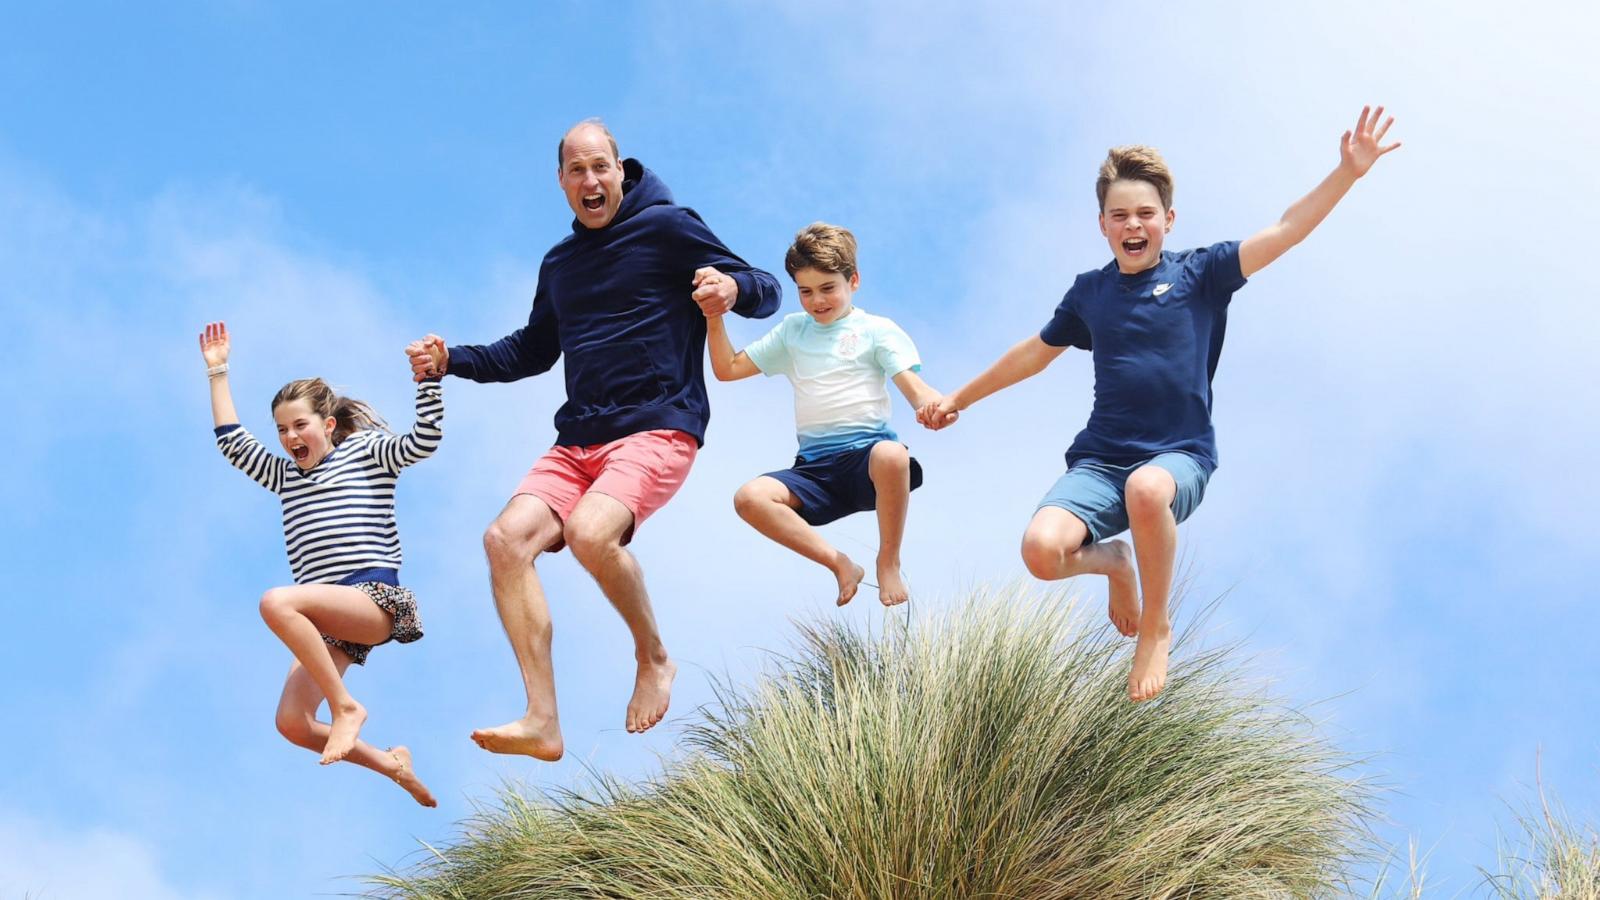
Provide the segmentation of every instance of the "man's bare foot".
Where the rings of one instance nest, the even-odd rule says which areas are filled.
[[[670,689],[677,670],[675,663],[663,656],[659,662],[643,662],[639,664],[634,692],[627,708],[626,729],[629,733],[642,733],[661,721],[667,711],[670,700]]]
[[[881,603],[887,608],[903,603],[909,599],[909,590],[903,579],[899,561],[887,562],[880,560],[877,565],[878,590]]]
[[[1118,572],[1108,575],[1109,590],[1108,616],[1116,629],[1125,637],[1132,637],[1138,634],[1138,627],[1141,610],[1138,596],[1137,575],[1132,550],[1126,542],[1119,540],[1112,540],[1102,543],[1106,549],[1116,554],[1119,560]]]
[[[360,730],[368,714],[362,705],[352,699],[347,704],[334,708],[330,703],[330,710],[332,718],[330,733],[323,750],[320,763],[326,765],[343,760],[353,748],[358,738]]]
[[[837,563],[831,568],[838,582],[839,593],[835,605],[842,606],[850,602],[856,594],[865,575],[864,569],[856,564],[841,552]]]
[[[1171,640],[1171,630],[1169,621],[1157,624],[1141,625],[1132,668],[1128,681],[1128,697],[1135,702],[1142,702],[1154,698],[1163,690],[1166,681]]]
[[[527,755],[544,761],[554,762],[560,760],[564,753],[564,743],[557,718],[552,716],[542,720],[525,718],[492,728],[479,729],[472,732],[471,737],[482,748],[494,753]]]
[[[395,746],[388,751],[396,763],[396,769],[389,773],[391,779],[404,789],[422,806],[432,808],[437,807],[437,801],[428,789],[416,775],[412,765],[412,757],[407,747]]]

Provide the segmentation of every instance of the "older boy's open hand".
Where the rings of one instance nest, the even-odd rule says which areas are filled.
[[[413,381],[420,382],[428,378],[442,377],[445,373],[448,365],[448,351],[445,343],[439,335],[429,334],[423,339],[412,342],[405,347],[413,373]]]
[[[1346,131],[1341,139],[1341,166],[1357,177],[1363,176],[1379,158],[1402,145],[1398,141],[1386,146],[1380,144],[1395,119],[1391,116],[1379,127],[1378,122],[1383,118],[1384,106],[1378,106],[1376,110],[1364,105],[1354,131]]]
[[[735,279],[710,266],[698,269],[695,273],[693,281],[694,290],[691,297],[707,318],[723,315],[731,311],[738,297],[738,286]]]
[[[926,404],[918,408],[916,416],[918,422],[931,430],[937,431],[955,422],[959,417],[959,411],[952,400],[948,396]]]
[[[220,321],[207,324],[199,337],[200,348],[207,366],[213,368],[227,363],[230,350],[230,342],[225,323]]]

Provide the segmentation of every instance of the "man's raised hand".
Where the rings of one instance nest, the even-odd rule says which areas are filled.
[[[413,373],[413,381],[420,382],[428,378],[440,377],[446,373],[448,362],[448,350],[442,338],[434,334],[429,334],[423,339],[412,342],[405,347]]]
[[[695,272],[693,283],[695,289],[691,297],[705,316],[709,318],[726,314],[733,308],[738,296],[738,285],[734,279],[713,267],[702,267]]]
[[[1354,130],[1345,132],[1340,143],[1341,165],[1357,177],[1363,176],[1380,157],[1401,146],[1398,141],[1386,146],[1380,144],[1395,119],[1391,116],[1379,127],[1378,123],[1383,118],[1384,106],[1379,106],[1374,110],[1370,107],[1364,106]]]

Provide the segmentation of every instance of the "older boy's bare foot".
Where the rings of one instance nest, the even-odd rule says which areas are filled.
[[[1163,690],[1167,678],[1168,660],[1171,641],[1171,630],[1169,621],[1157,624],[1141,625],[1132,668],[1128,681],[1128,697],[1135,702],[1142,702],[1154,698]]]
[[[1137,634],[1140,615],[1136,570],[1132,551],[1126,542],[1118,540],[1105,541],[1103,546],[1118,557],[1117,571],[1108,575],[1109,589],[1108,615],[1115,628],[1125,637],[1131,637]]]
[[[877,568],[878,590],[881,603],[887,608],[903,603],[909,599],[909,590],[903,579],[899,560],[891,562],[879,561]]]
[[[545,719],[524,718],[492,728],[479,729],[472,732],[471,737],[482,749],[501,754],[524,755],[545,761],[554,762],[560,760],[564,753],[564,743],[557,718],[553,716]]]
[[[676,664],[664,656],[659,661],[641,662],[638,667],[634,692],[627,709],[626,730],[630,733],[641,733],[657,724],[664,716],[669,706],[671,686],[677,670]]]
[[[838,562],[831,568],[838,582],[839,593],[835,605],[842,606],[850,602],[856,594],[865,575],[865,570],[841,553]]]
[[[412,765],[412,757],[407,747],[395,746],[388,751],[396,763],[396,769],[389,773],[391,778],[404,789],[422,806],[432,808],[437,807],[437,801],[428,789],[416,775]]]
[[[330,705],[332,719],[330,733],[323,750],[320,763],[326,765],[342,760],[352,751],[367,716],[366,711],[362,705],[352,699],[347,704],[334,708]]]

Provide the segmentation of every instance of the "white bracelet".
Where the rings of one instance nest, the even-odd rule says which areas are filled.
[[[216,366],[209,367],[207,370],[208,377],[212,378],[227,373],[229,368],[227,363],[223,363]]]

